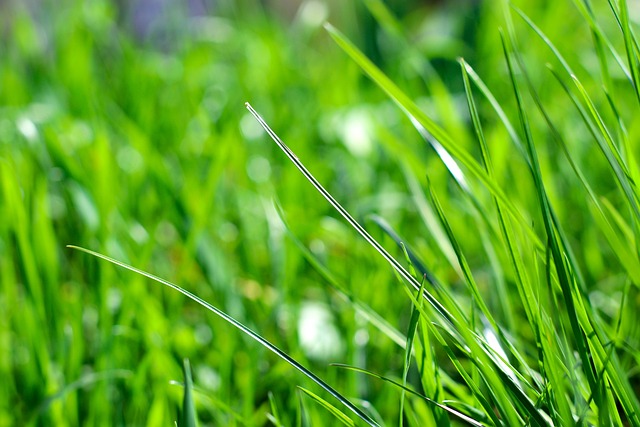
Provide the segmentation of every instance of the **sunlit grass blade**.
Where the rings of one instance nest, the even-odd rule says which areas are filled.
[[[619,20],[625,44],[625,48],[627,56],[627,61],[631,70],[631,74],[633,79],[633,86],[638,100],[640,103],[640,72],[638,64],[638,44],[630,24],[629,10],[626,0],[621,0],[618,2],[619,12]],[[610,0],[610,4],[615,14],[615,7]]]
[[[513,386],[512,381],[505,376],[500,377],[494,370],[494,366],[487,351],[474,334],[468,320],[451,296],[444,291],[438,296],[446,301],[446,307],[455,311],[454,315],[426,289],[424,289],[424,296],[433,308],[449,322],[452,327],[444,329],[451,337],[455,337],[457,344],[462,348],[468,346],[473,355],[474,362],[482,372],[485,381],[494,387],[491,399],[495,401],[501,414],[512,423],[518,424],[521,419],[518,415],[514,406],[509,400],[509,393],[516,392],[517,402],[535,419],[539,420],[540,424],[545,424],[544,420],[535,408],[527,402],[527,399],[521,400],[524,396],[520,395],[518,386]],[[294,153],[287,147],[253,108],[247,104],[247,108],[258,121],[268,134],[302,173],[325,198],[347,221],[370,244],[387,260],[398,273],[403,278],[417,290],[421,287],[419,282],[373,238],[369,234],[324,188],[313,176],[300,161]],[[450,357],[457,358],[454,354],[450,352]],[[442,338],[441,343],[446,344]],[[473,381],[469,376],[469,381]]]
[[[332,364],[332,366],[357,372],[368,375],[391,384],[412,395],[418,397],[439,408],[455,416],[461,420],[471,425],[479,427],[483,426],[484,424],[450,407],[440,403],[428,397],[423,395],[408,387],[392,379],[375,373],[365,369],[343,364]],[[482,421],[486,423],[486,420]]]
[[[609,242],[612,248],[627,270],[632,276],[636,276],[634,262],[628,263],[636,255],[629,253],[628,248],[619,244],[620,240],[616,233],[610,225],[611,220],[607,215],[600,199],[595,193],[581,169],[572,156],[563,136],[558,130],[542,103],[536,91],[531,84],[529,79],[525,78],[529,90],[536,105],[543,116],[554,139],[560,146],[568,162],[586,191],[587,194],[591,200],[593,208],[592,213],[596,218],[596,222]],[[584,109],[553,68],[549,69],[570,97],[578,109],[585,121],[589,121]],[[620,215],[615,216],[613,212],[610,212],[623,231],[629,229]],[[628,158],[633,164],[632,156]],[[629,236],[627,236],[630,241],[634,240]],[[542,33],[540,37],[546,37]]]
[[[229,315],[185,289],[166,280],[117,260],[91,250],[76,246],[70,245],[67,247],[81,251],[153,280],[179,292],[190,299],[199,304],[223,319],[260,344],[281,358],[303,374],[321,387],[348,408],[370,426],[379,426],[375,422],[347,399],[312,372],[303,366],[294,359],[264,338]]]
[[[271,414],[267,414],[267,418],[277,427],[285,427],[280,420],[280,412],[273,393],[269,390],[268,396],[271,410]]]
[[[324,26],[336,42],[395,103],[411,118],[419,123],[452,157],[458,161],[486,186],[488,190],[503,202],[505,209],[519,221],[530,235],[532,239],[537,240],[537,236],[532,231],[527,221],[511,202],[497,183],[489,177],[482,167],[471,155],[452,139],[450,135],[429,117],[394,83],[379,69],[351,42],[340,32],[329,24]]]
[[[632,190],[632,179],[631,174],[620,153],[619,148],[614,142],[613,138],[601,116],[583,85],[568,63],[551,40],[519,8],[512,6],[522,19],[527,23],[549,48],[565,70],[571,77],[587,108],[592,120],[588,125],[611,167],[637,218],[640,218],[640,208],[638,208],[638,196]],[[613,103],[614,114],[617,109]],[[600,133],[595,133],[596,128]],[[583,114],[585,120],[587,116]],[[625,4],[620,7],[626,7]],[[636,81],[635,75],[633,80]],[[637,65],[634,64],[637,70]]]
[[[407,383],[407,378],[412,358],[413,343],[420,319],[420,313],[417,309],[413,308],[409,324],[407,336],[407,342],[405,350],[404,365],[402,375],[402,383],[405,387]],[[405,397],[404,388],[401,394],[399,425],[403,427]],[[418,303],[421,304],[424,300],[421,296],[424,290],[424,286],[427,281],[423,279],[421,287],[418,292],[417,297]],[[405,249],[405,253],[408,259],[409,256]]]
[[[593,390],[596,383],[595,375],[591,368],[584,335],[576,314],[574,296],[577,292],[574,288],[575,281],[571,276],[572,272],[567,264],[567,260],[563,250],[565,246],[559,239],[556,221],[546,193],[542,178],[536,150],[530,128],[528,117],[512,60],[514,53],[514,40],[505,38],[503,33],[502,37],[505,57],[509,68],[509,73],[514,94],[517,104],[521,127],[524,134],[527,150],[532,166],[532,177],[534,181],[536,193],[542,213],[544,224],[560,284],[563,292],[563,296],[570,321],[574,338],[578,346],[578,353],[582,361],[585,373],[589,379],[589,383]]]
[[[402,277],[418,291],[420,288],[420,283],[365,230],[335,199],[319,182],[307,169],[293,152],[284,143],[257,112],[247,102],[246,107],[272,139],[301,172],[305,177],[317,190],[366,241],[396,270],[398,274]],[[432,294],[425,290],[424,296],[436,310],[449,322],[453,322],[453,316],[449,312]]]
[[[314,393],[309,390],[302,387],[298,386],[298,389],[302,391],[314,401],[323,407],[344,425],[354,427],[355,423],[348,417],[338,409],[334,406]]]
[[[582,363],[582,369],[587,379],[589,389],[593,396],[597,406],[608,405],[613,398],[608,387],[603,388],[603,395],[597,393],[602,381],[612,381],[613,391],[618,397],[627,416],[635,422],[638,418],[638,400],[630,390],[626,376],[619,371],[619,361],[614,353],[610,358],[602,343],[609,341],[591,310],[589,301],[583,296],[584,282],[564,232],[550,204],[545,191],[529,125],[512,62],[511,54],[522,64],[511,33],[509,39],[503,38],[505,53],[523,130],[526,137],[528,151],[534,166],[532,170],[549,244],[550,253],[555,269],[555,275],[551,275],[548,259],[548,281],[557,280],[562,290],[562,296],[571,327],[571,335],[577,347],[577,351]],[[608,376],[603,378],[599,372],[607,372]]]
[[[177,427],[198,427],[198,422],[193,394],[193,384],[190,364],[188,359],[184,359],[183,364],[184,386],[183,403],[180,420]]]
[[[605,32],[597,22],[589,3],[583,0],[573,0],[573,2],[584,18],[587,22],[592,32],[598,39],[598,41],[603,42],[630,84],[633,84],[633,79],[628,68],[610,40],[607,36]],[[602,53],[598,52],[600,60],[604,59]]]
[[[520,137],[500,104],[491,91],[480,77],[475,71],[463,58],[459,58],[459,62],[463,70],[463,78],[469,78],[483,95],[492,107],[506,130],[512,141],[524,159],[528,162],[525,149]]]
[[[593,214],[596,215],[597,222],[610,243],[612,248],[630,272],[633,270],[633,266],[628,262],[631,255],[627,249],[618,244],[619,239],[613,229],[608,225],[610,221],[605,213],[599,198],[592,189],[581,169],[572,156],[563,136],[558,130],[542,103],[539,96],[525,73],[525,81],[536,105],[543,116],[555,141],[559,144],[567,160],[582,184],[595,207]],[[573,72],[565,60],[557,49],[541,30],[521,11],[514,6],[514,8],[520,15],[533,29],[540,38],[544,41],[559,60],[566,72],[573,76]],[[588,121],[586,113],[584,109],[559,76],[552,68],[549,68],[564,89],[568,93],[584,119]],[[628,159],[633,162],[632,156]]]

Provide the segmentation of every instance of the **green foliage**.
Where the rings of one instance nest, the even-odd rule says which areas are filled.
[[[640,425],[640,202],[639,49],[637,9],[627,1],[494,2],[444,2],[429,6],[403,2],[306,0],[291,11],[275,12],[254,1],[219,1],[210,15],[193,17],[177,6],[165,10],[144,36],[122,2],[69,0],[32,9],[17,0],[0,6],[0,311],[0,425],[231,425],[519,425]],[[97,258],[66,247],[81,246]],[[140,273],[133,275],[98,258]]]

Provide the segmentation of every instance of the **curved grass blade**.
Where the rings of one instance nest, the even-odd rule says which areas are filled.
[[[599,44],[605,43],[609,51],[628,81],[633,85],[633,79],[629,70],[625,65],[624,61],[602,29],[596,21],[593,11],[585,1],[581,0],[573,0],[574,5],[575,5],[587,22],[593,35],[598,38]],[[604,59],[602,54],[598,51],[601,60]]]
[[[533,173],[550,249],[556,269],[556,275],[554,279],[558,281],[561,288],[573,336],[582,365],[582,370],[587,378],[591,392],[595,393],[600,385],[597,370],[604,366],[613,391],[617,396],[624,412],[632,423],[640,425],[640,403],[631,389],[627,376],[622,371],[615,353],[609,358],[603,344],[610,341],[602,326],[591,310],[590,303],[583,293],[585,283],[558,219],[548,199],[542,180],[535,148],[524,109],[521,95],[512,64],[511,55],[515,56],[522,69],[522,61],[515,46],[515,36],[509,32],[509,38],[502,37],[505,55],[522,125],[533,166]],[[598,404],[607,404],[612,397],[609,387],[604,387],[604,398],[600,395]]]
[[[428,397],[423,395],[408,387],[392,379],[375,373],[364,369],[344,364],[331,364],[331,366],[349,370],[368,375],[383,381],[388,382],[393,385],[410,394],[425,400],[427,402],[455,416],[468,424],[479,427],[483,427],[484,424],[450,407],[440,403]]]
[[[530,162],[526,155],[526,151],[520,137],[501,106],[493,94],[471,66],[462,58],[457,61],[459,61],[464,72],[480,91],[495,111],[517,149],[526,161]]]
[[[631,187],[634,186],[632,175],[624,161],[618,147],[617,147],[611,134],[607,128],[602,118],[584,87],[568,63],[558,49],[544,33],[540,28],[536,26],[528,16],[518,8],[512,5],[512,7],[520,17],[524,20],[549,48],[565,70],[570,76],[582,98],[592,119],[587,124],[605,157],[610,164],[611,168],[637,217],[635,218],[640,218],[640,209],[638,206],[637,194],[634,193]],[[636,89],[636,77],[634,72],[632,84]],[[586,123],[588,118],[579,107],[581,113]],[[556,75],[563,87],[568,90],[558,75]],[[614,112],[618,109],[613,105]],[[600,132],[596,135],[596,128]],[[625,35],[629,33],[624,31]]]
[[[193,384],[190,364],[188,359],[184,359],[183,364],[184,385],[183,406],[180,421],[177,427],[197,427],[198,425],[195,404],[193,397]]]
[[[280,420],[279,411],[275,398],[272,392],[270,391],[269,390],[268,395],[269,401],[272,413],[271,414],[267,414],[267,418],[277,427],[284,427],[284,426]]]
[[[352,427],[355,427],[355,423],[348,417],[338,409],[334,406],[314,393],[309,390],[302,387],[298,386],[298,390],[299,389],[306,394],[313,400],[319,404],[327,410],[344,425]]]
[[[406,256],[408,260],[420,276],[426,276],[427,282],[435,285],[436,281],[434,277],[421,260],[417,256],[413,250],[409,247],[385,219],[375,214],[367,215],[367,219],[371,220],[383,230],[398,246],[400,248],[406,252]]]
[[[435,140],[454,158],[458,161],[486,186],[488,190],[504,204],[505,209],[518,220],[531,239],[539,243],[539,239],[528,222],[509,199],[494,179],[490,177],[479,163],[473,158],[471,154],[454,141],[450,135],[429,117],[394,83],[361,52],[358,48],[333,26],[327,23],[325,28],[336,42],[365,72],[413,121],[417,121],[428,133]],[[454,172],[450,169],[451,174],[455,176]]]
[[[391,266],[409,283],[413,286],[415,290],[420,290],[420,283],[365,230],[333,197],[315,178],[306,168],[298,158],[270,127],[258,113],[253,108],[248,102],[246,106],[249,111],[272,139],[301,172],[305,177],[318,191],[369,244],[374,247]],[[432,294],[425,290],[424,294],[426,298],[435,309],[452,325],[456,322],[452,315]]]
[[[241,331],[284,360],[299,371],[321,387],[353,412],[370,426],[380,427],[379,425],[352,403],[320,378],[299,363],[294,359],[267,340],[229,315],[185,289],[168,281],[149,273],[107,256],[91,250],[73,245],[69,245],[66,247],[81,251],[141,275],[175,290],[209,310],[223,319]]]
[[[440,326],[453,338],[460,347],[468,346],[472,349],[477,367],[481,370],[487,382],[493,384],[498,393],[491,393],[491,399],[499,405],[498,412],[513,425],[519,424],[521,419],[516,412],[516,410],[506,397],[508,389],[516,391],[518,401],[533,418],[539,421],[538,424],[542,425],[546,424],[536,409],[524,399],[520,389],[504,376],[497,375],[494,369],[494,365],[486,349],[470,329],[470,324],[466,316],[450,295],[443,291],[439,296],[448,304],[446,306],[434,297],[428,290],[424,289],[424,297],[436,311],[442,316],[446,323]],[[247,108],[277,145],[311,183],[325,198],[369,244],[373,246],[383,257],[416,291],[420,289],[420,283],[367,232],[333,197],[315,178],[254,109],[247,103]],[[446,308],[447,307],[455,311],[455,316]],[[466,377],[470,384],[474,382],[470,377]],[[480,389],[476,387],[475,392],[481,394]],[[487,401],[487,409],[490,406]],[[409,290],[405,289],[409,295]],[[507,384],[505,388],[504,380]],[[445,345],[444,341],[440,340]]]

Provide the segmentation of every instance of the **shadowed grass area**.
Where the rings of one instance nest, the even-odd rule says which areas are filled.
[[[403,6],[372,0],[350,3],[312,0],[280,15],[256,2],[219,2],[204,15],[192,16],[184,9],[172,9],[143,37],[123,9],[108,1],[2,5],[0,62],[0,362],[0,425],[227,425],[589,425],[640,425],[640,326],[639,169],[637,10],[626,2],[498,2]],[[142,274],[128,272],[65,246],[80,246]],[[209,309],[145,279],[144,274],[161,280]]]

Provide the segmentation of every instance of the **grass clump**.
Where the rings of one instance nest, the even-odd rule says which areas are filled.
[[[313,425],[339,421],[345,425],[640,425],[638,287],[640,280],[638,167],[638,48],[633,10],[625,1],[596,4],[578,1],[548,5],[487,2],[456,15],[444,5],[416,24],[379,1],[369,0],[352,7],[305,1],[287,27],[266,11],[222,3],[214,15],[190,21],[188,33],[170,25],[155,43],[146,44],[125,31],[113,3],[60,7],[47,27],[18,5],[13,7],[14,24],[7,30],[16,41],[2,56],[0,144],[0,272],[1,338],[7,350],[0,359],[0,424],[136,424]],[[305,8],[322,11],[334,25],[310,20]],[[440,21],[460,30],[433,36]],[[122,274],[98,257],[140,274]],[[147,285],[145,276],[179,292]],[[70,242],[88,254],[62,249]],[[348,17],[368,23],[361,31]],[[181,377],[185,388],[170,386]]]

